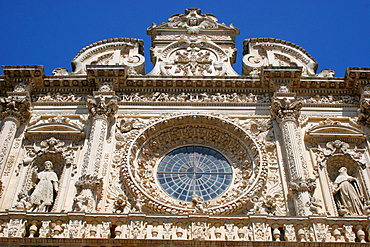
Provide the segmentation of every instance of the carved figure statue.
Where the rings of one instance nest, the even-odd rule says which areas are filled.
[[[192,201],[194,208],[194,213],[203,213],[207,210],[204,207],[204,199],[202,197],[195,194],[193,195],[192,196]]]
[[[141,194],[140,194],[136,197],[136,201],[135,208],[134,208],[136,212],[142,213],[143,212],[142,208],[144,200],[145,199],[143,199]]]
[[[56,173],[52,169],[54,164],[50,161],[44,161],[44,170],[38,173],[37,177],[39,180],[33,192],[30,197],[30,203],[32,204],[31,211],[43,212],[47,212],[53,204],[54,200],[54,190],[58,193],[58,178]]]
[[[341,208],[344,206],[348,211],[348,214],[353,215],[363,215],[363,205],[360,196],[361,194],[358,186],[357,179],[347,174],[347,168],[342,167],[338,170],[339,174],[334,182],[334,194],[336,194],[338,198],[337,202],[339,203],[338,207]]]
[[[17,201],[14,207],[15,210],[25,210],[29,209],[30,205],[31,206],[28,200],[29,199],[27,195],[23,193],[20,193],[19,192]]]

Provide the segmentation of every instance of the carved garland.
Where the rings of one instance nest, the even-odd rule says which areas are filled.
[[[194,211],[192,203],[180,201],[170,197],[161,189],[156,180],[156,167],[163,156],[173,149],[180,146],[197,144],[211,147],[223,153],[229,160],[233,167],[234,175],[233,183],[223,195],[208,202],[208,214],[231,214],[252,205],[250,199],[260,193],[266,181],[267,171],[267,156],[261,141],[252,139],[250,135],[240,127],[228,120],[219,117],[189,114],[171,117],[156,122],[146,128],[137,135],[128,148],[127,154],[122,161],[122,174],[127,187],[134,195],[142,195],[147,207],[156,212],[161,213],[183,214]]]

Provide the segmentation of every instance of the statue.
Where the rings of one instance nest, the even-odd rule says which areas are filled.
[[[16,203],[14,207],[12,207],[16,210],[20,210],[20,211],[29,209],[30,205],[29,201],[28,203],[28,199],[29,199],[27,195],[23,193],[19,193],[18,196],[18,198]]]
[[[193,194],[192,197],[192,201],[194,208],[194,213],[205,213],[206,211],[205,207],[204,206],[205,203],[203,198],[202,197],[195,194]]]
[[[30,197],[31,211],[42,212],[47,212],[52,205],[54,201],[54,190],[58,193],[58,178],[56,173],[52,170],[53,166],[52,161],[44,161],[44,170],[38,173],[37,177],[39,180],[33,192]]]
[[[363,215],[363,205],[361,201],[360,194],[361,196],[360,190],[358,186],[357,179],[347,174],[347,167],[342,167],[338,170],[339,174],[334,182],[334,193],[338,198],[337,203],[339,208],[345,208],[348,210],[348,214],[353,215]]]

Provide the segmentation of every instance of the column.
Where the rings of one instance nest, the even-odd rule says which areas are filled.
[[[0,134],[0,174],[2,174],[11,148],[17,131],[18,127],[23,124],[25,120],[29,117],[30,113],[30,102],[27,96],[9,96],[0,98],[0,103],[2,107],[2,111],[0,117],[3,123]]]
[[[88,98],[87,103],[92,121],[92,127],[90,133],[88,145],[84,160],[82,171],[82,174],[98,175],[101,161],[102,157],[103,146],[106,141],[107,131],[109,124],[113,119],[115,114],[117,110],[117,101],[116,96],[110,95],[98,95],[93,97]]]
[[[98,94],[87,99],[87,104],[92,122],[92,126],[83,163],[82,173],[75,185],[77,190],[77,195],[74,200],[74,210],[76,211],[92,213],[96,211],[99,202],[101,198],[103,183],[103,179],[99,177],[99,170],[101,166],[102,155],[105,142],[106,142],[107,131],[109,124],[114,118],[114,116],[117,111],[117,97],[111,94]]]
[[[271,108],[271,112],[272,118],[278,122],[282,132],[285,151],[285,161],[287,165],[286,167],[290,178],[289,186],[294,195],[294,202],[296,214],[301,216],[310,215],[311,213],[307,204],[310,200],[310,195],[309,191],[311,191],[315,185],[314,181],[309,178],[307,167],[303,154],[303,148],[298,127],[298,120],[302,106],[301,102],[295,99],[295,97],[289,97],[285,92],[284,97],[279,97],[279,93],[276,93]]]

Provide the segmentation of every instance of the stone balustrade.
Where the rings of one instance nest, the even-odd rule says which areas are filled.
[[[42,213],[16,212],[10,211],[0,213],[0,238],[88,238],[111,239],[146,239],[191,240],[213,241],[217,240],[238,241],[254,241],[309,242],[370,242],[370,230],[369,217],[347,217],[343,218],[320,216],[298,217],[279,217],[264,215],[234,216],[212,216],[199,214],[178,216],[179,215],[164,215],[126,214],[119,215],[107,214],[59,213]]]

